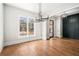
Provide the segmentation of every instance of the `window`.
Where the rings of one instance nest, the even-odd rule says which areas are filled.
[[[34,25],[33,20],[35,20],[31,17],[21,17],[20,20],[20,35],[33,35],[34,33]]]
[[[28,33],[29,35],[33,35],[34,33],[34,26],[33,19],[29,19],[29,21],[28,25],[29,23],[28,28],[29,26],[28,30],[29,29]]]

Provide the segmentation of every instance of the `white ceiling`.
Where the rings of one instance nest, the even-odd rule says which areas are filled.
[[[74,7],[79,6],[79,3],[42,3],[42,13],[45,15],[53,15],[57,13],[62,12],[69,9]],[[25,3],[27,4],[23,3],[6,3],[9,5],[14,6],[27,10],[37,13],[38,13],[38,9],[39,11],[38,7],[38,3]]]

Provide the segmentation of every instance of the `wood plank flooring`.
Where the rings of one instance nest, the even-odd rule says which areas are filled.
[[[4,48],[1,54],[0,55],[3,56],[79,56],[79,40],[67,39],[52,38],[51,38],[50,40],[40,40],[28,42],[18,44],[5,47]]]

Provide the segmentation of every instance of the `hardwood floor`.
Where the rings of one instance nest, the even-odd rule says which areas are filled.
[[[11,56],[36,56],[34,55],[38,56],[36,55],[41,56],[79,56],[79,40],[67,39],[52,38],[51,38],[50,40],[40,40],[28,42],[18,44],[5,47],[4,48],[1,54],[0,55],[5,56],[3,55],[8,56],[10,55]]]

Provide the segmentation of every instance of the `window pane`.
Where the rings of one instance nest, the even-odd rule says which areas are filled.
[[[20,35],[27,35],[27,23],[26,18],[22,17],[20,19]]]
[[[34,33],[34,26],[33,19],[31,18],[29,18],[28,28],[29,32],[28,30],[28,35],[33,35]]]

